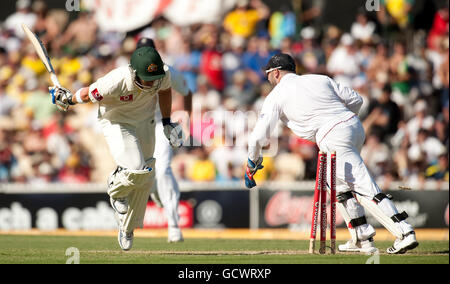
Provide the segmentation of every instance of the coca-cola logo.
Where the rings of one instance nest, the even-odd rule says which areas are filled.
[[[281,191],[274,194],[269,200],[265,209],[265,221],[269,226],[273,227],[292,224],[311,224],[313,210],[313,196],[292,196],[292,193],[288,191]],[[336,212],[336,226],[341,225],[344,221],[339,212]],[[328,219],[330,221],[330,205],[328,201],[327,211]],[[319,213],[314,210],[317,214]]]

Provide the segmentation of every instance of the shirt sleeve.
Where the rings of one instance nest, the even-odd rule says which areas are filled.
[[[120,71],[117,69],[112,71],[89,86],[89,97],[92,102],[96,103],[100,102],[106,97],[112,96],[119,89],[122,84],[124,80],[124,76],[121,76]]]
[[[171,84],[172,88],[177,92],[184,96],[186,96],[189,94],[189,90],[186,79],[185,78],[182,73],[176,70],[171,67],[168,67],[170,72]]]
[[[335,81],[330,78],[331,83],[337,95],[348,109],[349,109],[356,114],[358,114],[363,103],[363,99],[357,92],[350,88],[342,85]]]
[[[259,117],[254,129],[249,138],[249,143],[248,154],[250,160],[255,161],[261,157],[261,151],[264,144],[268,142],[271,134],[275,129],[280,118],[281,113],[281,109],[278,104],[274,99],[275,96],[271,96],[269,95],[264,103]]]
[[[165,71],[166,71],[166,76],[165,76],[160,80],[162,80],[161,84],[161,88],[160,86],[159,90],[166,90],[171,88],[172,86],[172,75],[168,67]]]

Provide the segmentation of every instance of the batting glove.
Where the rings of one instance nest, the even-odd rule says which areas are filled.
[[[246,187],[250,189],[256,186],[256,183],[253,177],[256,173],[259,170],[265,168],[262,166],[263,158],[261,157],[255,162],[251,161],[253,160],[248,159],[246,170],[245,179],[245,183]]]
[[[72,98],[73,96],[69,90],[61,87],[57,87],[55,86],[48,89],[52,97],[52,103],[56,105],[58,109],[65,112],[68,110],[69,106],[74,105],[73,101],[72,103]]]
[[[168,119],[163,119],[162,121],[164,129],[164,133],[166,137],[171,145],[173,147],[177,148],[182,146],[183,142],[183,134],[182,127],[178,123],[174,123],[170,122],[170,118]]]

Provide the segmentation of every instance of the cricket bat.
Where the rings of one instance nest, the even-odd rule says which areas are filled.
[[[53,84],[58,87],[62,87],[58,79],[54,69],[52,65],[46,49],[41,41],[38,36],[33,33],[25,24],[22,24],[22,27],[26,35],[30,41],[32,43],[37,54],[45,66],[47,70],[50,74],[50,78]]]

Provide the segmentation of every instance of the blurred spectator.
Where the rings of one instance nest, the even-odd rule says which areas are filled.
[[[197,91],[193,95],[193,106],[198,108],[210,110],[217,109],[219,106],[221,99],[220,93],[213,89],[210,85],[206,77],[200,74],[197,79]]]
[[[381,14],[380,17],[381,21],[384,22],[386,21],[386,18],[391,17],[395,23],[400,29],[404,29],[408,27],[408,26],[411,21],[411,12],[412,6],[416,0],[382,0],[380,6],[381,10],[379,14]]]
[[[224,52],[222,59],[222,61],[226,82],[227,85],[231,84],[234,73],[245,69],[242,60],[243,55],[245,46],[245,39],[239,36],[233,36],[230,40],[230,49]]]
[[[6,19],[4,24],[6,29],[12,30],[14,34],[20,38],[24,38],[24,32],[22,29],[22,24],[24,24],[31,29],[33,29],[37,19],[37,16],[31,10],[31,0],[16,0],[16,12],[11,15]]]
[[[12,149],[10,143],[7,138],[6,133],[0,129],[0,182],[6,182],[10,180],[12,176],[12,172],[14,167],[17,166],[17,160],[12,151]]]
[[[440,101],[442,105],[448,104],[449,98],[449,57],[447,57],[444,62],[440,65],[438,72],[439,77],[442,84],[442,92],[441,99]],[[447,45],[447,55],[448,53],[448,39],[446,43]]]
[[[256,32],[256,28],[259,21],[268,17],[270,12],[266,5],[262,1],[258,0],[238,0],[235,9],[226,15],[223,24],[224,28],[232,35],[247,38],[252,35]]]
[[[430,136],[429,131],[424,129],[420,129],[418,133],[417,140],[416,142],[412,144],[408,151],[408,155],[411,160],[417,160],[422,156],[425,160],[427,165],[430,165],[436,163],[439,156],[446,152],[445,146],[440,142],[437,138]]]
[[[371,22],[368,18],[365,10],[361,10],[363,11],[359,11],[356,17],[356,22],[353,23],[351,27],[351,35],[352,35],[354,39],[359,40],[365,43],[371,42],[373,39],[374,34],[376,29],[376,27],[375,23]]]
[[[434,118],[427,114],[428,108],[426,101],[422,100],[418,100],[414,106],[414,117],[407,122],[406,127],[407,134],[411,143],[415,143],[417,141],[417,137],[420,129],[424,129],[430,131],[431,131],[434,124]]]
[[[211,161],[214,163],[217,173],[216,180],[221,181],[228,181],[236,179],[236,177],[234,169],[237,168],[239,173],[242,168],[242,155],[247,155],[247,148],[237,146],[233,146],[219,145],[211,152],[210,157]]]
[[[191,50],[190,42],[187,39],[182,42],[182,44],[176,57],[173,63],[173,67],[177,70],[181,72],[186,79],[189,89],[193,92],[197,92],[197,75],[199,70],[200,62],[200,53],[196,51]]]
[[[442,153],[438,158],[437,162],[430,166],[426,169],[426,178],[441,181],[449,182],[449,168],[448,157],[448,153]]]
[[[63,48],[69,53],[76,54],[85,54],[92,49],[93,46],[97,39],[97,33],[98,27],[91,13],[86,11],[82,11],[77,19],[70,24],[67,29],[62,36],[62,37],[55,41],[55,45],[54,47],[58,49]]]
[[[299,138],[293,135],[289,135],[289,144],[288,149],[302,160],[301,164],[304,164],[300,170],[301,171],[297,177],[299,178],[303,178],[308,180],[312,180],[316,178],[317,158],[318,150],[317,146],[313,143],[309,141]]]
[[[432,83],[434,88],[439,90],[445,88],[446,83],[448,87],[448,76],[449,75],[445,76],[445,71],[442,70],[442,68],[446,68],[448,66],[449,44],[449,37],[441,38],[438,44],[436,50],[430,50],[427,54],[427,58],[431,61],[433,68],[433,74]]]
[[[53,118],[53,114],[57,111],[54,105],[50,103],[50,98],[48,92],[48,87],[44,84],[41,83],[36,91],[32,92],[25,103],[25,105],[30,113],[32,114],[35,121],[37,123],[42,127],[47,124],[49,120]]]
[[[20,49],[21,45],[21,41],[15,36],[13,31],[11,30],[3,29],[1,25],[0,26],[0,48],[2,49],[2,53],[6,53],[7,52],[9,53],[16,52]]]
[[[366,135],[374,134],[379,137],[380,141],[387,142],[391,135],[395,134],[397,130],[398,124],[401,121],[402,117],[401,111],[397,104],[391,100],[391,94],[392,90],[389,84],[384,86],[382,92],[376,100],[371,101],[369,108],[369,114],[365,120],[363,121],[363,125],[366,131]]]
[[[376,53],[370,62],[366,74],[369,80],[372,81],[375,86],[383,86],[389,82],[389,69],[388,50],[388,46],[383,43],[379,43],[376,48]]]
[[[366,138],[366,142],[361,151],[361,156],[366,164],[372,175],[376,178],[386,173],[388,169],[389,163],[389,158],[391,154],[388,146],[380,140],[378,136],[373,134],[371,134]]]
[[[435,14],[432,27],[430,31],[427,39],[428,47],[431,49],[437,50],[440,44],[440,42],[443,37],[448,36],[449,30],[449,13],[448,0]]]
[[[218,91],[222,91],[225,87],[225,80],[223,72],[222,61],[222,52],[218,48],[218,37],[217,30],[211,29],[210,33],[205,36],[204,41],[204,49],[201,54],[200,65],[200,73],[206,77],[213,88],[214,88]]]
[[[273,13],[270,18],[269,25],[269,32],[271,39],[271,44],[275,47],[279,47],[283,39],[286,38],[295,36],[296,30],[296,17],[294,13],[285,5],[281,7],[281,11],[277,11]]]
[[[300,6],[299,21],[302,25],[303,26],[311,26],[316,27],[320,26],[321,23],[321,19],[323,12],[325,4],[325,0],[302,0]]]
[[[46,147],[48,152],[55,155],[58,160],[58,165],[62,165],[66,163],[66,161],[69,157],[71,155],[71,151],[69,142],[67,138],[67,135],[63,127],[59,122],[55,124],[56,127],[53,132],[48,136],[47,141],[47,145]]]
[[[0,80],[0,120],[5,117],[10,116],[12,111],[15,107],[19,106],[19,103],[8,95],[5,88],[7,83],[8,82]]]
[[[261,37],[252,37],[249,41],[248,48],[243,57],[243,62],[248,74],[247,74],[254,85],[258,85],[259,84],[266,79],[265,75],[262,71],[263,67],[266,66],[269,60],[276,52],[271,49],[269,37],[263,36]]]
[[[316,40],[316,31],[311,27],[306,27],[302,29],[300,34],[302,39],[302,48],[301,52],[296,56],[300,64],[300,68],[305,69],[301,71],[307,73],[324,74],[326,71],[326,60],[325,55],[322,49],[317,45]]]
[[[255,94],[256,96],[255,87],[248,82],[244,71],[239,71],[234,73],[232,83],[224,90],[225,96],[235,99],[240,105],[247,105],[252,103],[256,99]]]
[[[396,42],[394,45],[394,52],[389,60],[389,66],[390,74],[389,74],[393,91],[393,100],[400,106],[405,105],[408,99],[408,95],[410,90],[410,76],[408,63],[406,57],[406,48],[403,42]]]
[[[438,115],[438,116],[435,122],[435,126],[434,129],[436,137],[438,138],[440,142],[446,146],[447,150],[449,149],[449,110],[448,108],[449,104],[448,99],[447,101],[442,107],[442,113]]]
[[[356,55],[356,48],[354,44],[354,38],[349,34],[345,34],[341,37],[340,44],[332,53],[329,59],[327,66],[327,71],[333,76],[335,80],[344,85],[350,87],[353,79],[358,75],[360,71],[360,67]]]
[[[208,158],[208,154],[203,147],[199,147],[194,150],[194,154],[197,159],[192,166],[191,171],[189,176],[192,181],[201,182],[214,181],[216,177],[216,169],[213,162]]]
[[[81,162],[81,157],[76,153],[74,153],[66,160],[65,165],[58,175],[59,180],[64,183],[87,183],[89,180],[89,169],[84,166]]]
[[[246,72],[247,72],[247,75],[252,82],[252,83],[256,85],[259,84],[260,80],[260,70],[258,69],[258,65],[256,64],[254,59],[257,55],[258,51],[259,41],[258,37],[254,36],[253,36],[248,39],[247,44],[246,50],[244,52],[241,59]]]
[[[275,157],[275,163],[274,165],[277,173],[274,179],[275,181],[292,182],[297,181],[304,180],[305,172],[305,168],[306,166],[303,160],[297,155],[290,153],[285,152],[280,154]]]

